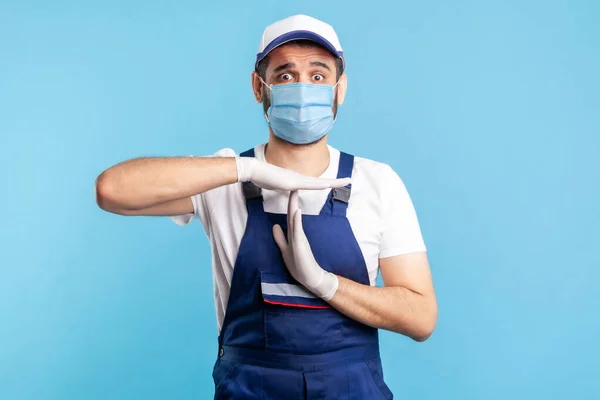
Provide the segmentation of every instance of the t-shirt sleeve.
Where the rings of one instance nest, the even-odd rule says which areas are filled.
[[[207,230],[210,217],[209,219],[210,210],[220,201],[220,197],[224,195],[224,191],[225,185],[199,194],[192,195],[191,198],[193,206],[193,213],[170,216],[170,219],[178,225],[185,226],[195,219],[199,219]],[[209,157],[234,157],[236,154],[234,150],[229,148],[226,148],[221,150]]]
[[[379,252],[379,258],[384,258],[417,252],[427,251],[426,250],[415,208],[407,190],[403,182],[396,172],[390,167],[386,165],[381,176],[380,184],[382,231]]]

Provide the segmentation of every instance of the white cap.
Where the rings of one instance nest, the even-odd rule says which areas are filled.
[[[311,40],[323,46],[330,51],[336,56],[341,58],[343,63],[343,68],[345,68],[345,63],[343,55],[343,51],[338,38],[332,26],[324,22],[306,15],[294,15],[269,25],[264,31],[258,50],[255,66],[256,69],[260,61],[268,55],[272,50],[281,45],[290,41],[301,39]]]

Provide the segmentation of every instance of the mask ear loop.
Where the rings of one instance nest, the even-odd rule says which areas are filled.
[[[336,86],[340,83],[340,80],[338,80],[333,86],[332,90],[335,90]],[[333,121],[335,123],[337,119],[337,112],[336,114]],[[335,95],[333,100],[334,102],[336,98]]]
[[[259,80],[270,90],[272,90],[271,86],[269,86],[259,75]],[[270,124],[270,121],[268,117],[267,113],[265,113],[264,116],[268,124]]]

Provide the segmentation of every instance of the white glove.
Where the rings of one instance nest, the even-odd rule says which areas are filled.
[[[284,190],[288,191],[299,190],[337,188],[345,186],[351,182],[351,178],[337,179],[327,179],[308,177],[286,169],[249,157],[235,157],[238,174],[238,182],[245,182],[250,181],[259,187],[269,190]]]
[[[273,227],[273,232],[274,238],[281,251],[285,263],[289,271],[294,278],[306,288],[317,296],[327,301],[331,300],[338,288],[339,282],[337,276],[321,268],[316,261],[313,254],[306,236],[303,230],[301,210],[298,207],[298,191],[293,191],[290,195],[288,206],[288,242],[281,228],[278,224]]]

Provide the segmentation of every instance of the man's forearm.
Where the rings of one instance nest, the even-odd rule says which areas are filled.
[[[400,286],[382,287],[373,287],[361,284],[345,278],[338,276],[339,286],[334,297],[328,302],[336,309],[346,315],[366,325],[403,334],[417,341],[424,341],[430,336],[434,329],[437,313],[437,305],[430,298]]]
[[[146,208],[165,202],[184,198],[213,189],[220,186],[237,182],[237,171],[235,158],[211,157],[164,157],[162,158],[136,158],[118,164],[104,171],[96,180],[96,190],[99,204],[105,209],[115,209],[132,210]]]

